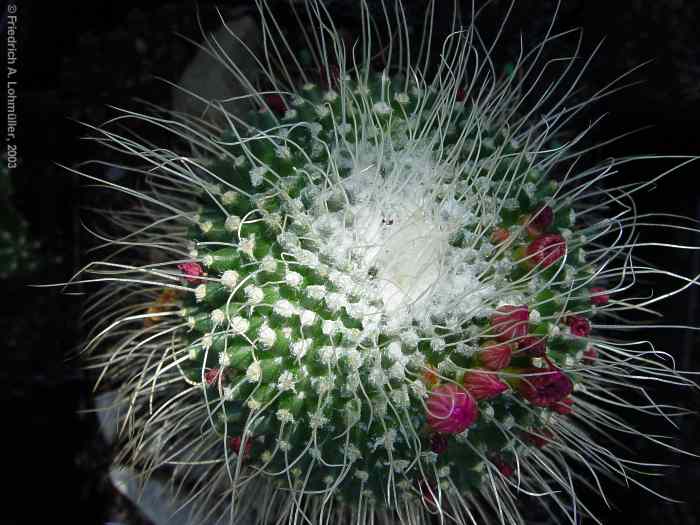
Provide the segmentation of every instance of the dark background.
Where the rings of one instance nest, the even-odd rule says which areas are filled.
[[[3,391],[9,401],[2,417],[2,432],[11,443],[4,447],[6,476],[11,486],[11,497],[29,496],[29,501],[0,515],[1,523],[44,523],[54,520],[93,525],[117,519],[129,524],[143,522],[112,487],[106,476],[112,452],[99,435],[95,416],[78,412],[91,407],[91,385],[75,361],[65,359],[80,343],[80,298],[51,289],[26,287],[30,283],[63,282],[87,261],[84,251],[92,242],[80,224],[81,208],[95,199],[76,178],[57,165],[104,157],[106,152],[79,138],[87,133],[76,121],[98,124],[114,114],[107,106],[138,107],[135,96],[168,106],[171,91],[152,77],[177,79],[194,53],[193,47],[173,34],[178,31],[199,40],[193,2],[54,2],[23,0],[18,5],[19,122],[21,166],[11,173],[14,190],[13,204],[28,222],[29,236],[40,244],[28,257],[39,267],[24,266],[4,282],[0,329],[7,363],[0,367]],[[557,20],[558,29],[583,28],[585,57],[603,37],[607,38],[582,84],[582,96],[591,94],[638,63],[652,61],[629,78],[641,83],[598,102],[577,121],[584,125],[600,114],[608,114],[592,137],[600,141],[649,124],[653,127],[597,151],[591,161],[640,153],[700,155],[700,43],[696,32],[700,22],[698,2],[677,0],[608,2],[564,1]],[[650,487],[688,503],[673,506],[638,490],[608,484],[606,493],[619,509],[598,508],[603,523],[631,522],[640,525],[662,521],[669,525],[700,524],[697,490],[700,485],[700,460],[670,453],[640,441],[629,443],[643,457],[679,465],[662,478],[650,479]],[[667,211],[700,219],[700,201],[695,182],[700,164],[693,164],[636,197],[640,212]],[[525,42],[538,42],[552,18],[555,1],[518,1],[514,8],[497,57],[503,65],[518,50],[519,28],[526,33]],[[638,336],[651,339],[675,357],[680,369],[700,370],[696,335],[686,331],[666,330]],[[678,431],[660,421],[633,421],[634,425],[651,432],[678,434],[674,446],[698,453],[698,420],[692,416],[680,421]],[[698,254],[657,249],[639,252],[657,265],[688,276],[700,273]],[[697,288],[667,301],[659,309],[676,324],[699,325]],[[694,409],[699,406],[697,392],[658,387],[656,393],[661,400]],[[495,1],[486,9],[479,27],[487,39],[497,27],[510,2]],[[619,180],[648,180],[672,164],[660,162],[635,165],[621,174]],[[700,245],[697,234],[654,232],[668,242]],[[450,1],[438,8],[437,30],[449,31]],[[216,29],[216,18],[208,1],[200,1],[205,28]],[[352,19],[352,2],[335,1],[330,7]],[[410,3],[409,15],[421,21],[420,2]],[[553,50],[566,52],[572,41]],[[221,1],[216,4],[226,9],[234,4]]]

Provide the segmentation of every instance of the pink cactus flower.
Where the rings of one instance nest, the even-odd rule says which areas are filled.
[[[548,206],[542,206],[534,215],[531,224],[535,227],[542,231],[543,231],[551,225],[553,221],[554,214],[552,208]]]
[[[560,234],[547,234],[539,237],[532,242],[527,248],[526,252],[529,257],[530,264],[534,266],[538,265],[545,269],[563,257],[566,251],[566,241]]]
[[[541,428],[532,431],[534,432],[529,432],[527,431],[523,432],[523,438],[524,440],[538,448],[542,448],[550,443],[554,439],[554,435],[552,431],[547,428]]]
[[[430,446],[432,451],[437,454],[441,454],[447,451],[448,447],[448,441],[447,437],[443,434],[436,434],[431,435],[430,442]]]
[[[502,459],[498,458],[493,461],[495,466],[497,467],[499,471],[504,477],[509,478],[513,476],[514,472],[513,466]]]
[[[590,301],[593,305],[598,306],[603,306],[609,303],[609,296],[604,288],[600,287],[592,287],[590,290]]]
[[[498,308],[491,318],[492,331],[495,337],[500,341],[504,342],[523,337],[528,333],[529,310],[527,306],[504,305]]]
[[[583,357],[582,362],[587,365],[593,365],[598,357],[598,351],[592,347],[588,347],[583,353]]]
[[[243,459],[247,459],[250,455],[252,448],[252,441],[249,437],[246,441],[245,447],[243,452],[241,456],[241,448],[242,440],[241,436],[236,436],[229,439],[229,448],[232,450]]]
[[[528,335],[518,341],[518,348],[530,357],[543,357],[547,351],[545,338]]]
[[[537,237],[543,234],[552,223],[554,215],[553,210],[548,206],[543,206],[533,214],[527,227],[528,233],[533,237]]]
[[[500,345],[487,346],[479,355],[481,363],[487,370],[497,371],[507,367],[510,364],[512,353],[511,347],[507,345],[504,344]]]
[[[560,414],[565,415],[571,414],[573,410],[572,407],[574,401],[572,397],[568,397],[558,402],[553,404],[550,408],[556,412]]]
[[[205,371],[204,376],[205,381],[208,386],[211,386],[217,383],[221,374],[221,370],[217,368],[212,368]]]
[[[477,400],[493,399],[509,389],[508,385],[500,380],[496,375],[482,371],[475,370],[466,373],[464,377],[464,383],[465,387],[473,397]]]
[[[571,315],[566,318],[565,322],[569,327],[572,335],[579,337],[585,337],[589,335],[591,331],[591,325],[587,318],[579,315]]]
[[[478,408],[476,402],[470,393],[454,384],[447,384],[435,388],[431,393],[426,403],[427,407],[427,421],[429,425],[435,432],[443,434],[459,434],[474,423],[478,416]]]
[[[519,385],[519,391],[523,397],[529,401],[532,405],[543,407],[551,407],[563,400],[570,395],[573,390],[573,384],[570,378],[558,369],[552,367],[548,370],[535,368],[525,371],[526,375],[522,379]]]
[[[285,113],[286,109],[286,105],[284,100],[281,95],[277,94],[270,94],[265,97],[265,101],[271,110],[276,113],[281,114]]]
[[[509,238],[510,234],[509,230],[501,227],[495,227],[490,237],[493,243],[499,244],[505,242]]]
[[[202,280],[197,278],[205,274],[202,267],[199,263],[193,262],[188,262],[186,263],[178,264],[177,268],[182,271],[188,283],[195,285],[201,284]]]

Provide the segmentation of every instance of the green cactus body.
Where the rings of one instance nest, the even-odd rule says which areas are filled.
[[[402,497],[420,498],[419,481],[432,474],[436,480],[456,466],[469,468],[454,483],[459,491],[479,483],[479,465],[490,456],[508,456],[521,444],[513,428],[531,428],[537,410],[514,410],[513,400],[481,400],[479,422],[461,434],[448,437],[444,453],[433,453],[425,405],[431,386],[422,375],[433,368],[440,381],[461,385],[465,372],[479,368],[479,349],[489,334],[488,316],[501,303],[534,304],[532,330],[547,330],[559,321],[554,303],[574,281],[586,282],[593,269],[563,257],[547,269],[529,268],[516,251],[530,242],[522,220],[553,199],[555,186],[528,164],[522,147],[500,134],[475,129],[471,109],[448,92],[444,101],[419,86],[401,79],[377,75],[364,84],[345,79],[340,93],[305,84],[282,117],[283,128],[238,138],[248,146],[226,146],[235,161],[214,163],[210,174],[240,191],[210,188],[190,233],[199,263],[206,269],[206,277],[186,299],[187,340],[192,359],[182,366],[189,379],[206,384],[207,370],[218,371],[205,396],[220,436],[248,441],[247,465],[285,483],[289,472],[309,491],[321,492],[332,486],[348,501],[361,492],[379,503],[389,500],[388,487],[397,486]],[[561,366],[579,363],[583,353],[573,341],[560,337],[552,360]],[[559,233],[571,224],[571,207],[564,207],[547,232]],[[500,249],[489,238],[494,228],[510,229],[511,245]],[[532,367],[533,359],[517,352],[514,360],[521,368]],[[256,127],[270,117],[266,108],[250,116]],[[563,271],[568,279],[551,279]]]

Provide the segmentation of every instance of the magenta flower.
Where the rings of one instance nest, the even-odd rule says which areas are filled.
[[[204,376],[205,381],[208,386],[211,386],[218,382],[219,378],[221,374],[221,370],[217,368],[212,368],[205,371]]]
[[[542,448],[548,444],[554,439],[554,435],[550,429],[546,428],[540,428],[538,429],[533,429],[533,432],[525,431],[523,433],[523,439],[538,448]]]
[[[492,241],[497,244],[503,243],[509,238],[510,234],[509,230],[501,227],[495,227],[490,237]]]
[[[552,224],[554,216],[553,210],[548,206],[543,206],[537,211],[533,215],[529,222],[528,231],[532,236],[540,236]]]
[[[286,110],[286,105],[284,100],[281,95],[277,94],[270,94],[265,97],[265,101],[272,111],[278,114],[284,114]]]
[[[497,339],[504,342],[523,337],[527,334],[528,330],[529,312],[527,305],[518,306],[512,305],[505,305],[498,308],[491,318],[492,331]]]
[[[499,471],[504,477],[509,478],[513,476],[514,472],[514,468],[508,463],[502,459],[498,458],[493,461],[495,466],[497,467]]]
[[[552,407],[570,395],[573,390],[573,384],[570,378],[558,369],[554,368],[547,370],[537,368],[524,371],[527,375],[523,377],[519,385],[519,390],[522,396],[535,406],[546,407]]]
[[[502,345],[497,345],[486,347],[479,355],[481,363],[485,368],[494,371],[502,370],[510,364],[512,353],[510,346],[504,344]]]
[[[578,315],[573,315],[567,317],[565,321],[569,327],[572,335],[579,337],[585,337],[589,335],[591,331],[591,326],[589,321],[585,317]]]
[[[583,357],[582,362],[587,365],[591,365],[594,364],[598,357],[598,351],[592,347],[588,347],[583,353]]]
[[[241,449],[242,439],[240,436],[236,436],[229,439],[229,448],[232,450],[243,459],[247,459],[250,455],[252,448],[252,441],[250,438],[246,440],[246,443],[243,452],[241,456]]]
[[[527,248],[527,254],[532,265],[539,265],[543,268],[547,268],[563,257],[566,251],[566,241],[560,234],[548,234],[541,236],[533,241]]]
[[[609,296],[604,288],[600,287],[592,287],[590,290],[590,300],[593,305],[598,306],[603,306],[609,303]]]
[[[195,285],[202,283],[202,280],[197,278],[205,274],[202,267],[199,263],[193,262],[188,262],[186,263],[178,264],[177,268],[182,271],[188,283]]]
[[[493,399],[508,390],[508,385],[500,380],[493,374],[477,370],[475,371],[467,372],[464,377],[464,385],[471,395],[477,400]]]
[[[448,447],[448,441],[447,437],[443,434],[436,434],[431,435],[430,442],[431,450],[437,454],[441,454],[447,451]]]
[[[435,432],[443,434],[459,434],[474,423],[478,416],[478,408],[473,396],[463,389],[453,384],[447,384],[434,389],[426,403],[427,407],[427,421],[429,425]]]
[[[568,397],[558,402],[553,404],[550,408],[556,412],[563,415],[567,415],[572,413],[573,398]]]
[[[546,347],[545,338],[528,335],[518,341],[518,348],[530,357],[543,357],[546,353]]]

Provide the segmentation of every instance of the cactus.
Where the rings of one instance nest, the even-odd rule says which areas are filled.
[[[168,464],[199,505],[191,520],[311,520],[427,522],[432,514],[469,524],[494,516],[502,523],[524,523],[515,496],[522,490],[572,515],[590,512],[577,496],[572,469],[581,468],[593,477],[612,475],[634,479],[638,463],[627,463],[596,441],[597,432],[637,433],[605,404],[635,407],[617,391],[655,378],[689,387],[692,382],[636,344],[607,338],[599,328],[630,310],[644,310],[653,300],[626,297],[635,272],[664,274],[633,259],[635,216],[627,202],[643,185],[603,191],[598,185],[629,158],[585,169],[578,166],[585,132],[566,138],[559,131],[585,104],[543,98],[526,106],[529,85],[536,82],[540,45],[521,56],[508,73],[498,76],[473,25],[448,36],[436,74],[428,76],[424,57],[403,28],[400,5],[392,37],[379,45],[385,64],[377,69],[370,36],[384,21],[373,20],[362,1],[364,35],[349,47],[319,1],[293,7],[309,39],[308,53],[319,67],[304,67],[264,4],[260,4],[263,33],[269,38],[263,82],[258,87],[240,75],[252,110],[245,120],[219,109],[228,124],[224,130],[195,117],[124,114],[172,134],[185,148],[163,149],[106,128],[93,128],[104,142],[146,164],[131,170],[141,180],[132,187],[102,182],[137,199],[138,206],[115,214],[115,224],[125,230],[112,241],[118,253],[84,269],[72,282],[103,282],[89,311],[93,331],[84,351],[103,379],[118,385],[125,408],[123,448],[116,461],[137,465],[146,477]]]

